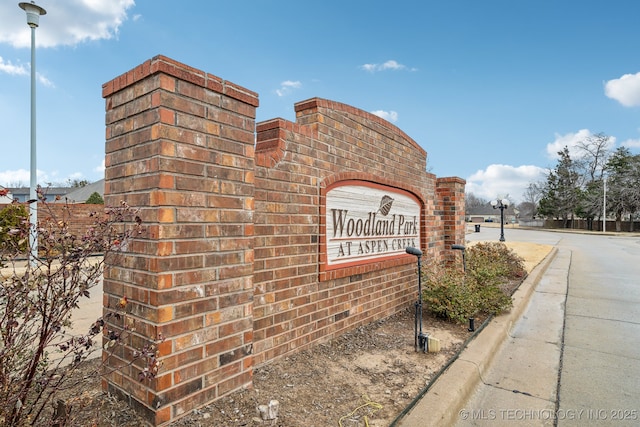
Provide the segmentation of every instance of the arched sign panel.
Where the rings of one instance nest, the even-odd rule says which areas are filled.
[[[326,269],[352,266],[404,255],[407,246],[420,247],[420,231],[421,205],[418,199],[410,193],[399,189],[369,182],[355,180],[338,182],[326,192]]]

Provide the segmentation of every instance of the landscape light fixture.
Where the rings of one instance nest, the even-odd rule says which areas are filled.
[[[491,203],[493,209],[500,209],[501,215],[501,219],[500,224],[501,228],[501,232],[499,241],[503,242],[505,241],[504,232],[504,210],[508,208],[510,202],[506,199],[502,199],[500,200],[492,200]]]
[[[428,334],[423,333],[422,326],[422,300],[421,277],[421,262],[422,252],[420,249],[413,247],[406,247],[406,253],[413,255],[417,257],[418,275],[418,298],[415,304],[415,321],[414,326],[415,338],[414,347],[415,351],[420,350],[424,352],[428,352]]]
[[[450,247],[454,250],[458,250],[461,251],[462,255],[463,265],[463,271],[467,272],[466,271],[466,267],[465,252],[465,247],[464,245],[454,244]]]
[[[33,266],[37,258],[38,252],[37,213],[37,182],[36,147],[36,69],[35,42],[35,30],[39,25],[39,17],[46,14],[46,10],[33,2],[22,2],[17,5],[26,12],[27,18],[27,23],[31,29],[31,125],[30,130],[31,134],[30,175],[30,223],[31,227],[30,238],[30,261]]]
[[[454,244],[451,247],[451,249],[461,251],[462,255],[463,265],[463,270],[466,276],[466,266],[465,253],[465,249],[466,249],[464,245]],[[474,332],[475,330],[475,323],[474,325],[475,319],[471,317],[467,320],[469,320],[469,324],[468,331],[470,332]]]

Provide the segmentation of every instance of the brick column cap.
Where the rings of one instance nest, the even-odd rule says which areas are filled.
[[[146,61],[138,66],[102,85],[102,97],[106,98],[123,89],[145,78],[157,73],[163,73],[187,81],[191,83],[220,93],[255,107],[259,106],[258,94],[255,92],[206,72],[189,66],[162,55],[158,55]]]
[[[449,184],[449,183],[465,185],[467,181],[462,178],[458,177],[453,176],[455,177],[445,177],[437,178],[437,185],[444,184]]]

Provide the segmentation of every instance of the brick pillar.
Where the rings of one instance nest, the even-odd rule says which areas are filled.
[[[451,244],[465,244],[465,186],[466,182],[462,179],[457,177],[447,177],[443,178],[438,178],[436,182],[436,193],[441,214],[444,231],[444,255],[442,259],[448,260],[455,259],[456,254],[451,252]]]
[[[252,382],[252,341],[254,158],[255,113],[258,104],[257,94],[212,75],[159,55],[105,84],[102,92],[106,102],[106,148],[105,203],[114,207],[122,200],[139,209],[146,230],[142,237],[131,242],[123,258],[107,266],[104,277],[104,307],[115,305],[123,295],[128,297],[127,320],[135,329],[125,346],[102,354],[110,367],[118,367],[130,360],[132,351],[157,341],[160,367],[157,377],[150,381],[139,381],[140,364],[118,369],[106,377],[102,387],[125,399],[153,425],[162,425]]]

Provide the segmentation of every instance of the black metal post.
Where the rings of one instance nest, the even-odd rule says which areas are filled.
[[[500,206],[501,216],[501,233],[499,241],[503,242],[505,241],[504,232],[504,212],[505,206],[501,204]]]
[[[415,307],[415,311],[414,336],[414,349],[417,353],[418,349],[418,323],[420,318],[419,317],[420,310],[419,309],[419,304],[416,300]]]
[[[422,324],[422,302],[421,269],[421,261],[422,251],[413,247],[407,247],[406,252],[417,257],[418,277],[418,297],[415,306],[415,318],[414,331],[415,335],[414,346],[415,351],[421,350],[424,352],[428,352],[428,334],[423,333]]]
[[[421,258],[419,255],[417,260],[418,270],[418,311],[419,325],[418,344],[418,348],[425,351],[425,337],[423,333],[422,325],[423,313],[422,295],[421,286]]]
[[[506,241],[505,240],[504,233],[504,210],[508,208],[509,204],[509,202],[506,198],[501,200],[493,200],[492,199],[491,204],[494,209],[500,209],[501,214],[500,217],[500,226],[501,232],[499,241],[502,242]]]

